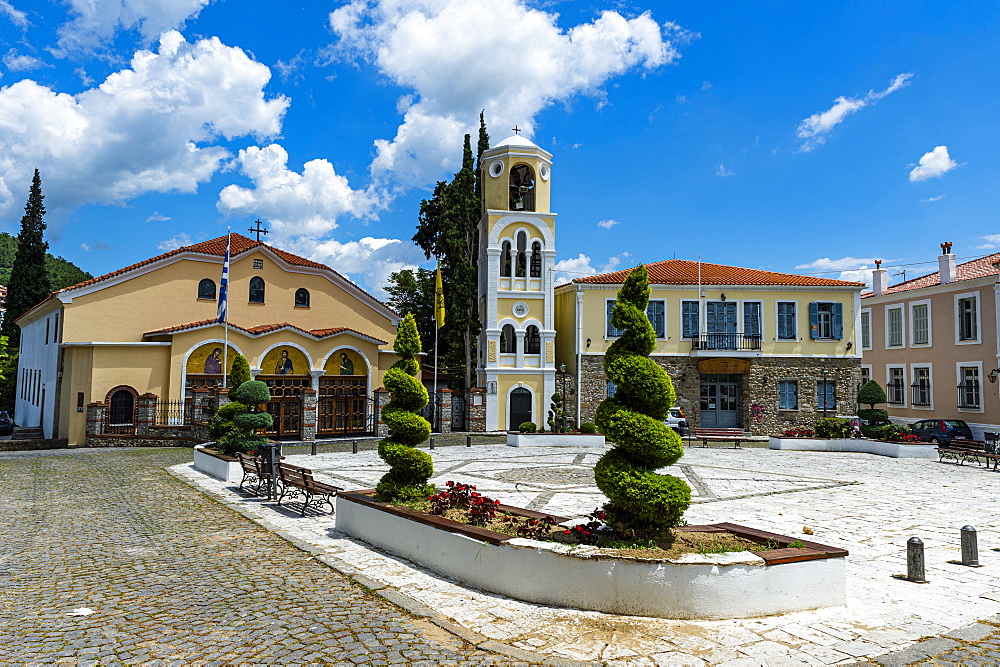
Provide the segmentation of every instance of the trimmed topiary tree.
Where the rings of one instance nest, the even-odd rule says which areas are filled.
[[[869,409],[861,410],[858,411],[858,417],[863,420],[873,420],[888,419],[888,411],[883,409],[875,409],[874,406],[880,403],[887,403],[887,398],[883,389],[879,383],[873,380],[869,380],[861,388],[858,393],[857,400],[859,404],[864,404],[869,405]]]
[[[434,472],[431,456],[414,448],[429,437],[431,430],[430,423],[418,413],[428,402],[428,393],[425,387],[415,379],[419,366],[415,356],[422,350],[414,316],[408,313],[399,324],[393,349],[400,358],[385,374],[384,385],[391,395],[391,399],[381,411],[382,420],[390,427],[390,435],[378,443],[378,455],[392,467],[381,479],[376,487],[378,498],[384,501],[402,501],[425,497],[434,493],[434,488],[426,482]]]
[[[230,392],[236,390],[245,382],[252,380],[252,377],[248,361],[244,355],[238,353],[233,360],[229,377]]]
[[[268,443],[267,437],[253,432],[259,429],[269,428],[273,423],[273,418],[267,411],[258,411],[257,406],[270,400],[271,396],[267,385],[261,381],[244,382],[235,390],[230,392],[229,396],[234,401],[219,409],[219,414],[231,421],[232,427],[218,439],[218,443],[226,454],[244,453],[256,451],[259,446]],[[218,428],[224,428],[225,422],[218,424]]]
[[[595,464],[595,483],[610,501],[604,505],[608,526],[623,536],[644,539],[654,539],[664,536],[679,523],[691,500],[690,487],[682,480],[673,476],[656,474],[654,470],[674,464],[683,454],[683,445],[679,435],[663,423],[676,396],[669,375],[647,356],[655,349],[655,333],[646,315],[649,297],[648,272],[641,264],[630,272],[618,294],[611,316],[611,325],[624,332],[607,350],[604,360],[605,375],[617,385],[615,395],[604,400],[596,410],[595,421],[601,432],[616,445]]]

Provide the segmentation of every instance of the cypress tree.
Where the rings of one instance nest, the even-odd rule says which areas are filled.
[[[46,227],[44,220],[45,211],[39,171],[35,169],[18,238],[17,250],[12,269],[7,299],[6,311],[0,333],[7,336],[10,347],[18,349],[20,341],[20,330],[14,321],[43,300],[48,297],[51,291],[45,260],[48,244],[43,239],[43,233]]]
[[[480,118],[480,124],[477,148],[477,154],[475,166],[475,193],[480,203],[480,216],[484,211],[484,197],[482,189],[482,168],[481,164],[482,154],[489,149],[489,135],[486,128],[483,111],[481,111]]]

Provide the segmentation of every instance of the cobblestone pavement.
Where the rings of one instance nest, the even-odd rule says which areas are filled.
[[[85,664],[178,662],[240,663],[337,662],[345,664],[472,664],[512,662],[511,658],[476,649],[426,620],[415,618],[299,550],[281,538],[238,515],[167,473],[164,467],[191,460],[191,450],[68,450],[0,455],[0,663],[51,662]]]
[[[887,666],[916,665],[966,666],[975,667],[1000,664],[1000,614],[982,621],[950,631],[939,637],[927,638],[906,649],[873,658],[874,662]]]

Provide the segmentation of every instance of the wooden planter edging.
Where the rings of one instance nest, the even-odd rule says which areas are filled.
[[[202,473],[223,481],[239,481],[243,475],[238,459],[223,454],[213,450],[207,449],[205,445],[196,445],[193,451],[193,465],[195,469]]]
[[[775,542],[781,545],[786,545],[797,541],[802,543],[803,547],[789,547],[785,546],[778,549],[754,552],[756,556],[762,558],[767,565],[772,565],[828,558],[839,558],[848,556],[850,552],[846,550],[817,543],[738,525],[732,523],[725,522],[714,524],[677,527],[674,531],[681,532],[725,532],[760,543]]]

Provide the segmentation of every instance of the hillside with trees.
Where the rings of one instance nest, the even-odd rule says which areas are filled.
[[[74,264],[63,258],[46,253],[45,258],[46,267],[52,290],[57,290],[93,278],[91,274],[81,269]],[[5,232],[0,232],[0,285],[9,285],[12,268],[17,248],[17,238]]]

